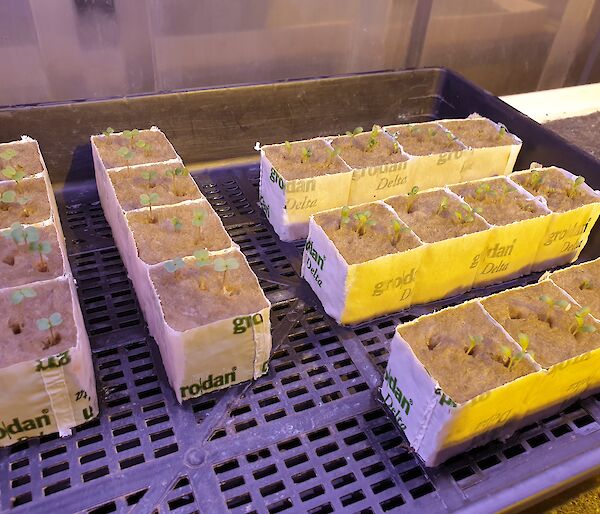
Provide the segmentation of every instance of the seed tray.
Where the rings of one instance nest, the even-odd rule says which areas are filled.
[[[0,110],[0,140],[7,141],[24,132],[39,139],[54,182],[70,258],[93,351],[100,403],[100,417],[76,429],[72,437],[44,436],[0,450],[0,510],[14,512],[296,512],[326,513],[337,512],[487,512],[528,502],[600,467],[600,394],[573,404],[564,411],[521,429],[506,442],[496,441],[457,457],[435,469],[426,469],[410,450],[403,435],[379,404],[377,391],[387,362],[388,346],[397,324],[442,306],[493,291],[536,281],[538,274],[351,327],[340,327],[326,315],[308,285],[299,278],[302,244],[281,243],[257,206],[258,164],[233,165],[207,171],[200,166],[189,166],[199,185],[246,256],[271,302],[274,346],[269,373],[254,382],[211,393],[178,405],[167,381],[156,344],[151,339],[99,202],[87,139],[106,125],[122,128],[155,124],[163,129],[187,162],[246,155],[256,140],[267,142],[342,131],[357,125],[467,116],[472,110],[506,124],[525,141],[517,169],[534,160],[556,164],[584,175],[593,187],[599,188],[600,175],[597,162],[492,96],[447,70],[433,69],[356,76],[92,102]],[[596,229],[581,258],[597,257],[600,246]],[[219,154],[213,146],[218,141],[227,145]]]

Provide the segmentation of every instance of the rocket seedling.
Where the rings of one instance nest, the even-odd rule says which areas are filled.
[[[477,336],[469,335],[469,343],[465,349],[465,353],[468,355],[473,356],[475,351],[476,347],[481,345],[483,341],[483,337],[481,336]]]
[[[507,346],[501,346],[501,361],[504,366],[510,371],[514,367],[523,359],[525,355],[525,351],[515,351],[511,348]]]
[[[0,153],[0,157],[3,161],[7,162],[14,158],[17,154],[17,152],[13,149],[9,148]]]
[[[38,255],[39,260],[36,267],[39,272],[48,272],[48,264],[47,260],[44,256],[49,254],[52,249],[50,242],[37,240],[29,243],[29,251]]]
[[[566,191],[566,195],[570,198],[572,199],[576,197],[576,196],[580,194],[580,188],[585,182],[585,178],[581,176],[578,176],[572,183]]]
[[[17,191],[20,191],[21,185],[22,180],[24,179],[26,175],[22,166],[19,165],[15,166],[8,166],[2,170],[2,174],[7,178],[16,182],[17,186]]]
[[[341,229],[343,225],[348,225],[350,222],[350,209],[348,206],[344,206],[341,210],[340,219],[339,229]]]
[[[302,147],[301,152],[301,163],[305,163],[309,162],[313,154],[312,148]]]
[[[580,290],[590,290],[594,288],[589,280],[583,280],[578,286]]]
[[[179,276],[181,268],[182,270],[185,266],[185,261],[180,257],[179,257],[172,260],[168,261],[163,264],[164,269],[168,272],[174,274],[172,275],[177,279]]]
[[[166,176],[172,179],[172,191],[175,196],[184,196],[186,191],[182,191],[177,187],[178,183],[178,178],[182,177],[189,176],[189,171],[185,167],[181,166],[173,169],[169,169],[164,172]]]
[[[413,187],[409,193],[407,193],[407,198],[406,211],[408,215],[412,212],[412,208],[416,199],[416,196],[419,190],[418,186],[413,186]]]
[[[198,234],[195,239],[195,243],[201,240],[202,236],[203,225],[205,224],[207,217],[206,211],[201,210],[197,210],[193,212],[192,219],[192,225],[197,228]]]
[[[139,130],[137,129],[133,129],[131,130],[124,130],[122,135],[128,139],[129,139],[129,143],[131,147],[134,147],[135,142],[135,138],[139,135]]]
[[[149,208],[148,223],[156,223],[158,218],[153,214],[152,210],[152,206],[158,202],[160,198],[157,193],[152,193],[148,194],[140,194],[140,201],[141,205]]]
[[[571,304],[565,300],[555,300],[548,295],[541,295],[538,299],[546,304],[545,321],[550,325],[550,317],[552,313],[555,308],[559,308],[565,311],[569,311],[571,307]]]
[[[350,136],[353,141],[355,137],[363,132],[363,129],[360,125],[351,131],[346,131],[345,135],[348,136]]]
[[[178,217],[173,217],[169,220],[174,231],[177,232],[181,231],[183,224],[182,220]]]
[[[138,139],[139,140],[135,141],[134,147],[138,149],[143,150],[144,155],[149,156],[152,151],[152,145],[144,140]]]
[[[379,143],[378,136],[381,130],[381,129],[378,125],[374,125],[370,134],[370,136],[365,147],[365,152],[371,152],[376,148]]]
[[[9,209],[10,204],[15,203],[17,198],[15,191],[7,190],[0,194],[0,209],[5,211]]]
[[[54,346],[60,342],[60,335],[55,329],[63,323],[63,319],[60,313],[55,312],[46,318],[41,318],[36,320],[37,327],[40,332],[49,331],[50,335],[48,339],[44,342],[43,347],[44,350],[50,347]]]
[[[410,229],[404,225],[398,220],[393,219],[391,222],[391,238],[390,242],[393,247],[396,247],[399,242],[400,242],[401,238],[404,233],[410,232]]]
[[[447,212],[448,206],[448,197],[444,196],[441,200],[436,211],[436,215],[441,216],[446,212]]]
[[[126,162],[127,167],[129,170],[131,159],[133,158],[134,154],[129,148],[125,147],[120,147],[117,152],[118,155],[123,158]]]
[[[226,286],[226,277],[227,271],[231,271],[239,268],[239,261],[235,258],[231,257],[229,258],[219,258],[215,259],[214,264],[214,271],[223,273],[222,289],[223,293],[229,296],[234,292]]]
[[[13,223],[10,228],[3,231],[2,234],[5,238],[13,241],[18,251],[21,244],[26,244],[28,245],[39,240],[39,232],[37,228],[32,226],[29,226],[25,228],[19,223]],[[12,263],[14,265],[14,259]]]
[[[570,331],[573,336],[575,336],[579,333],[592,333],[596,332],[596,327],[585,323],[585,318],[591,311],[589,307],[583,307],[575,313],[575,318],[574,323],[570,326]]]
[[[200,269],[207,266],[211,264],[210,255],[207,249],[203,249],[195,251],[193,255],[195,260],[196,267]],[[206,286],[201,274],[198,280],[198,285],[201,290],[205,290]]]
[[[532,170],[527,180],[527,184],[533,191],[538,192],[544,181],[544,173],[540,170]]]
[[[368,227],[377,225],[376,224],[375,220],[371,219],[371,212],[367,210],[366,211],[358,212],[353,215],[356,222],[356,232],[360,238],[365,235],[367,231]]]
[[[457,223],[461,225],[463,224],[472,223],[474,220],[474,214],[482,212],[481,208],[476,208],[474,209],[468,205],[464,204],[460,206],[462,207],[462,212],[458,210],[454,212],[454,218]]]
[[[10,298],[11,304],[16,306],[18,311],[19,319],[17,322],[9,322],[9,326],[14,334],[16,335],[22,332],[24,324],[23,317],[24,319],[22,305],[25,299],[32,298],[38,296],[35,290],[31,288],[22,288],[17,290],[12,293]]]
[[[156,184],[155,184],[154,180],[155,180],[157,176],[157,172],[152,170],[146,170],[141,172],[141,175],[142,179],[146,181],[148,190],[149,189],[154,188]]]
[[[111,144],[110,137],[115,131],[114,128],[110,127],[108,127],[101,133],[105,136],[106,140],[106,142],[109,146]]]

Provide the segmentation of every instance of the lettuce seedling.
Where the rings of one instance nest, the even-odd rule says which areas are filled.
[[[312,148],[302,147],[301,152],[301,163],[308,163],[313,154]]]
[[[416,200],[416,196],[419,190],[418,186],[413,186],[413,187],[410,192],[407,193],[407,198],[406,211],[408,215],[412,212],[412,208]]]
[[[37,266],[37,270],[41,272],[48,272],[48,264],[46,259],[44,256],[49,254],[52,250],[51,243],[46,241],[40,241],[38,240],[34,242],[30,242],[28,248],[31,253],[37,253],[39,260]]]
[[[578,176],[572,183],[566,191],[566,195],[570,198],[574,198],[580,194],[580,188],[585,182],[585,178],[581,176]]]
[[[590,290],[594,288],[589,280],[583,280],[578,286],[580,290]]]
[[[10,204],[12,204],[16,202],[16,195],[15,191],[9,190],[7,190],[0,194],[0,209],[5,211],[9,209]]]
[[[127,167],[129,170],[131,159],[133,158],[134,154],[129,148],[125,147],[120,147],[117,152],[118,155],[123,158],[126,162]]]
[[[543,171],[539,170],[532,170],[527,180],[527,184],[533,191],[538,192],[544,181],[544,175]]]
[[[199,242],[202,238],[203,226],[207,219],[207,215],[205,211],[201,210],[197,210],[193,212],[192,221],[192,225],[197,228],[198,233],[195,239],[195,243]]]
[[[545,321],[550,324],[550,317],[554,308],[558,307],[566,312],[571,309],[571,304],[565,300],[555,300],[548,295],[539,295],[539,300],[545,303],[547,307],[545,314]]]
[[[18,153],[13,149],[9,148],[0,153],[0,158],[4,161],[8,161],[15,157]]]
[[[521,361],[525,357],[525,352],[521,351],[513,351],[513,349],[507,346],[501,346],[501,357],[502,363],[509,371]]]
[[[356,136],[362,133],[363,132],[363,128],[361,126],[357,126],[353,131],[346,131],[345,135],[348,136],[350,136],[352,139],[353,140],[355,136]]]
[[[154,180],[155,180],[157,176],[157,172],[152,170],[146,170],[141,172],[141,178],[147,181],[147,188],[149,189],[154,188],[156,184],[155,184]]]
[[[16,322],[8,323],[14,335],[20,334],[24,326],[24,322],[23,303],[25,299],[37,297],[37,294],[35,290],[31,288],[23,288],[17,290],[12,293],[10,298],[11,304],[16,306],[18,313],[18,321]]]
[[[152,145],[143,140],[139,139],[140,140],[135,141],[134,147],[143,150],[144,154],[144,155],[149,156],[152,151]]]
[[[182,230],[183,224],[182,220],[178,217],[173,217],[169,220],[175,232],[178,232]]]
[[[207,266],[211,264],[210,254],[206,248],[201,250],[196,250],[193,255],[195,260],[196,267],[200,269]],[[198,285],[201,290],[206,290],[206,286],[201,274],[198,279]]]
[[[579,333],[592,333],[596,332],[596,327],[585,323],[585,318],[592,310],[588,307],[583,307],[575,313],[575,319],[573,324],[570,329],[571,334],[575,336]]]
[[[31,243],[38,241],[40,236],[37,228],[32,226],[24,227],[19,223],[13,223],[10,228],[2,232],[5,238],[10,239],[14,242],[18,250],[20,245],[24,243],[28,245]]]
[[[139,134],[139,130],[137,129],[134,129],[130,130],[124,130],[122,135],[130,140],[130,146],[133,147],[134,145],[134,140]]]
[[[381,129],[378,125],[374,125],[370,134],[370,136],[365,147],[365,152],[372,152],[376,147],[379,143],[378,136]]]
[[[181,191],[177,186],[178,178],[182,177],[189,176],[189,171],[185,167],[181,166],[173,169],[169,169],[165,171],[165,176],[172,178],[172,191],[175,196],[184,196],[186,191]]]
[[[23,166],[18,165],[14,167],[10,165],[2,170],[2,174],[7,178],[16,182],[17,184],[17,190],[19,190],[22,180],[26,177]]]
[[[166,261],[163,265],[164,269],[168,272],[173,274],[173,276],[177,279],[180,273],[180,270],[185,267],[185,261],[180,257],[179,257],[169,261]]]
[[[440,216],[447,211],[448,207],[448,197],[444,196],[441,200],[436,211],[436,215]]]
[[[226,275],[227,271],[231,271],[239,268],[239,261],[235,258],[231,257],[229,258],[219,258],[215,259],[214,264],[214,270],[223,273],[222,290],[226,294],[231,296],[232,292],[226,285]]]
[[[112,127],[108,127],[101,133],[106,137],[107,141],[106,141],[109,145],[111,144],[110,137],[115,131]]]
[[[404,225],[398,220],[393,219],[391,222],[392,233],[391,236],[391,244],[394,248],[400,241],[403,233],[410,232],[410,229]]]
[[[474,355],[474,351],[476,347],[481,345],[483,341],[483,337],[481,336],[477,336],[469,335],[469,343],[467,347],[465,349],[465,353],[468,355]]]
[[[476,188],[475,193],[475,199],[481,201],[485,200],[487,196],[494,197],[496,193],[492,189],[490,183],[482,183]]]
[[[350,208],[347,206],[345,206],[341,208],[340,219],[339,229],[341,229],[343,225],[348,225],[350,222]]]
[[[49,331],[50,335],[49,339],[45,342],[44,341],[43,349],[46,349],[55,345],[60,342],[60,335],[53,330],[62,324],[63,320],[61,314],[57,312],[55,312],[46,318],[41,318],[36,320],[37,327],[40,332]]]
[[[142,206],[147,206],[149,209],[149,214],[148,219],[149,223],[156,223],[157,220],[155,216],[152,211],[152,206],[158,202],[160,198],[157,193],[152,193],[148,194],[140,194],[140,202]]]
[[[356,231],[359,237],[364,236],[366,232],[368,227],[377,225],[375,221],[371,219],[371,212],[367,210],[366,211],[358,212],[352,215],[356,222]]]

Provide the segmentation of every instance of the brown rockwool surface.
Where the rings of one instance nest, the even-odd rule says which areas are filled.
[[[530,340],[529,351],[533,353],[535,360],[545,368],[594,349],[600,347],[600,332],[571,334],[571,329],[575,322],[575,314],[580,308],[574,304],[567,312],[559,307],[548,309],[547,304],[539,299],[542,294],[556,300],[570,300],[559,288],[546,281],[535,285],[507,291],[482,300],[483,307],[516,339],[521,332],[527,334]],[[600,329],[599,325],[588,315],[585,322]]]
[[[340,227],[341,209],[315,214],[315,222],[319,224],[336,247],[342,256],[349,265],[362,263],[388,254],[397,253],[422,245],[410,230],[402,231],[400,239],[394,247],[392,243],[392,235],[393,231],[392,222],[398,218],[382,204],[372,203],[350,208],[350,222]],[[377,223],[373,226],[368,226],[364,234],[359,236],[357,230],[357,221],[354,217],[355,213],[370,211],[372,220]]]
[[[12,305],[11,300],[12,290],[0,290],[0,338],[3,350],[0,354],[0,369],[20,362],[38,359],[59,353],[76,344],[76,329],[72,314],[72,301],[70,291],[66,280],[55,280],[27,286],[35,290],[38,295],[34,298],[27,298],[19,305]],[[50,342],[50,331],[39,331],[36,323],[37,319],[46,318],[56,312],[60,313],[63,320],[61,324],[53,330],[56,335],[55,339]]]
[[[204,200],[196,203],[162,207],[151,210],[156,219],[156,223],[149,223],[149,210],[127,212],[126,216],[133,234],[140,258],[148,264],[153,264],[178,257],[193,255],[194,251],[206,248],[210,251],[215,251],[229,248],[232,243],[224,229],[217,214],[213,211],[208,202]],[[197,227],[192,224],[192,219],[195,212],[204,212],[205,220],[202,227]],[[182,224],[180,230],[176,230],[172,222],[173,218],[178,218]]]
[[[511,175],[511,179],[518,183],[535,196],[542,196],[546,199],[548,207],[553,211],[558,212],[565,212],[586,204],[600,202],[600,197],[592,194],[584,190],[581,186],[577,188],[575,195],[571,197],[567,195],[567,192],[575,180],[569,178],[557,168],[551,167],[530,170],[529,173],[521,173]],[[535,172],[542,173],[543,180],[540,186],[536,189],[531,181],[532,177]]]
[[[398,125],[386,127],[386,130],[395,137],[406,153],[415,156],[420,156],[464,150],[462,145],[455,141],[451,133],[447,132],[436,123],[432,122],[409,125]]]
[[[291,143],[291,150],[289,150],[283,145],[277,145],[267,146],[264,148],[265,154],[271,164],[284,179],[288,180],[301,179],[318,176],[349,172],[350,170],[346,164],[338,157],[333,157],[331,149],[323,139],[314,139],[312,140]],[[302,162],[303,154],[304,149],[309,150],[312,154]]]
[[[591,314],[598,319],[600,319],[600,260],[596,259],[597,260],[576,266],[575,265],[560,271],[551,275],[552,281],[574,298],[581,305],[588,306],[591,310]]]
[[[108,172],[119,202],[122,208],[127,211],[141,207],[140,200],[140,194],[158,193],[159,197],[156,205],[168,205],[188,200],[194,200],[203,198],[194,180],[190,175],[173,178],[166,176],[166,171],[175,169],[181,166],[180,164],[156,164],[142,167],[124,168],[117,170],[112,170]],[[156,172],[156,177],[150,181],[142,177],[142,172]]]
[[[13,223],[17,222],[25,224],[32,224],[44,221],[50,218],[50,207],[47,195],[45,182],[43,177],[37,178],[26,178],[18,185],[13,181],[8,181],[0,183],[0,194],[10,190],[16,192],[16,199],[27,199],[27,203],[22,205],[17,202],[6,204],[0,202],[0,229],[10,227]]]
[[[402,162],[408,160],[408,157],[399,150],[394,149],[394,142],[392,138],[381,131],[377,134],[376,138],[377,144],[370,150],[366,149],[372,133],[369,131],[353,137],[349,136],[340,136],[334,139],[331,143],[333,147],[340,150],[340,155],[345,162],[354,169],[359,169],[369,167]]]
[[[401,195],[389,198],[385,200],[398,214],[401,219],[409,226],[422,241],[431,243],[485,230],[489,228],[483,220],[475,215],[472,222],[460,223],[455,219],[455,212],[458,211],[464,214],[463,203],[447,192],[442,190],[435,190],[417,193],[409,213],[406,208],[411,200],[409,195]],[[438,209],[444,197],[448,200],[447,208],[438,213]]]
[[[51,245],[51,252],[44,256],[47,266],[46,272],[40,264],[39,254],[28,251],[28,246],[24,243],[18,246],[13,241],[0,235],[0,284],[4,287],[12,287],[32,282],[46,280],[60,276],[64,273],[62,255],[58,243],[57,234],[54,224],[39,228],[40,234],[40,241],[48,241]]]
[[[456,120],[440,121],[439,123],[452,132],[455,137],[465,145],[472,148],[478,148],[502,146],[516,144],[514,137],[507,132],[501,135],[498,129],[493,123],[486,119],[463,119],[461,120]]]
[[[130,139],[122,135],[112,135],[108,137],[101,135],[92,136],[93,141],[103,162],[106,169],[130,165],[131,166],[141,164],[159,162],[174,159],[178,156],[163,133],[155,130],[140,130],[138,136],[134,138],[133,145]],[[128,161],[117,153],[121,147],[129,148],[134,156]],[[140,149],[135,146],[136,140],[142,140],[151,145],[150,150]]]
[[[0,156],[0,182],[9,179],[2,174],[1,170],[10,166],[14,168],[19,166],[23,167],[22,172],[27,176],[33,175],[43,171],[43,167],[38,150],[37,143],[30,141],[24,142],[13,142],[0,144],[0,155],[7,150],[13,150],[18,153],[10,159],[6,160]]]
[[[480,209],[479,214],[489,223],[500,226],[508,224],[549,214],[539,202],[531,199],[511,185],[504,177],[499,177],[488,180],[461,184],[449,187],[451,190],[463,198],[471,207]],[[490,185],[490,191],[480,189],[482,185]]]
[[[498,326],[494,324],[477,303],[468,303],[456,308],[442,310],[434,315],[421,318],[416,323],[399,327],[398,331],[433,378],[438,381],[443,391],[458,403],[463,403],[482,393],[493,389],[531,372],[535,371],[535,367],[524,358],[510,370],[502,363],[501,346],[513,347],[513,343]],[[466,353],[470,343],[469,335],[482,340],[475,348],[470,355]],[[513,348],[518,352],[518,347]]]
[[[240,265],[238,269],[227,271],[225,275],[215,271],[213,265],[216,257],[211,257],[209,265],[199,268],[193,263],[186,260],[186,267],[174,273],[167,272],[162,265],[152,269],[150,274],[160,299],[167,324],[177,331],[185,331],[227,318],[252,314],[268,306],[259,287],[256,283],[256,278],[238,251],[232,251],[224,257],[237,259]],[[228,292],[223,292],[223,280]]]
[[[551,121],[544,123],[544,127],[552,130],[561,136],[597,158],[600,158],[600,146],[598,143],[598,135],[600,132],[600,112],[596,112],[588,115],[572,117],[558,120]]]

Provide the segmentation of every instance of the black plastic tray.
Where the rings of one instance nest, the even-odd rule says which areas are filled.
[[[247,155],[257,139],[264,143],[342,131],[357,125],[465,116],[475,111],[506,124],[525,141],[517,167],[527,166],[531,160],[559,164],[585,176],[592,187],[600,187],[599,163],[488,94],[447,70],[430,69],[192,92],[50,106],[0,110],[0,141],[8,141],[26,133],[39,140],[55,185],[71,261],[94,355],[102,415],[76,430],[72,437],[45,436],[0,450],[0,507],[3,511],[52,512],[271,512],[489,512],[526,502],[584,476],[600,466],[600,394],[574,404],[565,411],[523,429],[503,443],[497,441],[456,458],[436,469],[425,469],[406,445],[403,433],[389,420],[377,399],[390,341],[397,323],[460,299],[450,299],[352,328],[339,327],[323,311],[307,285],[298,276],[302,246],[280,242],[257,207],[258,164],[231,166],[205,171],[192,166],[197,182],[250,262],[272,304],[274,349],[268,376],[178,405],[165,377],[157,347],[150,337],[98,200],[87,138],[110,124],[117,129],[155,124],[161,127],[187,162]],[[595,230],[583,258],[597,257],[600,246]],[[537,281],[538,274],[508,285]]]

